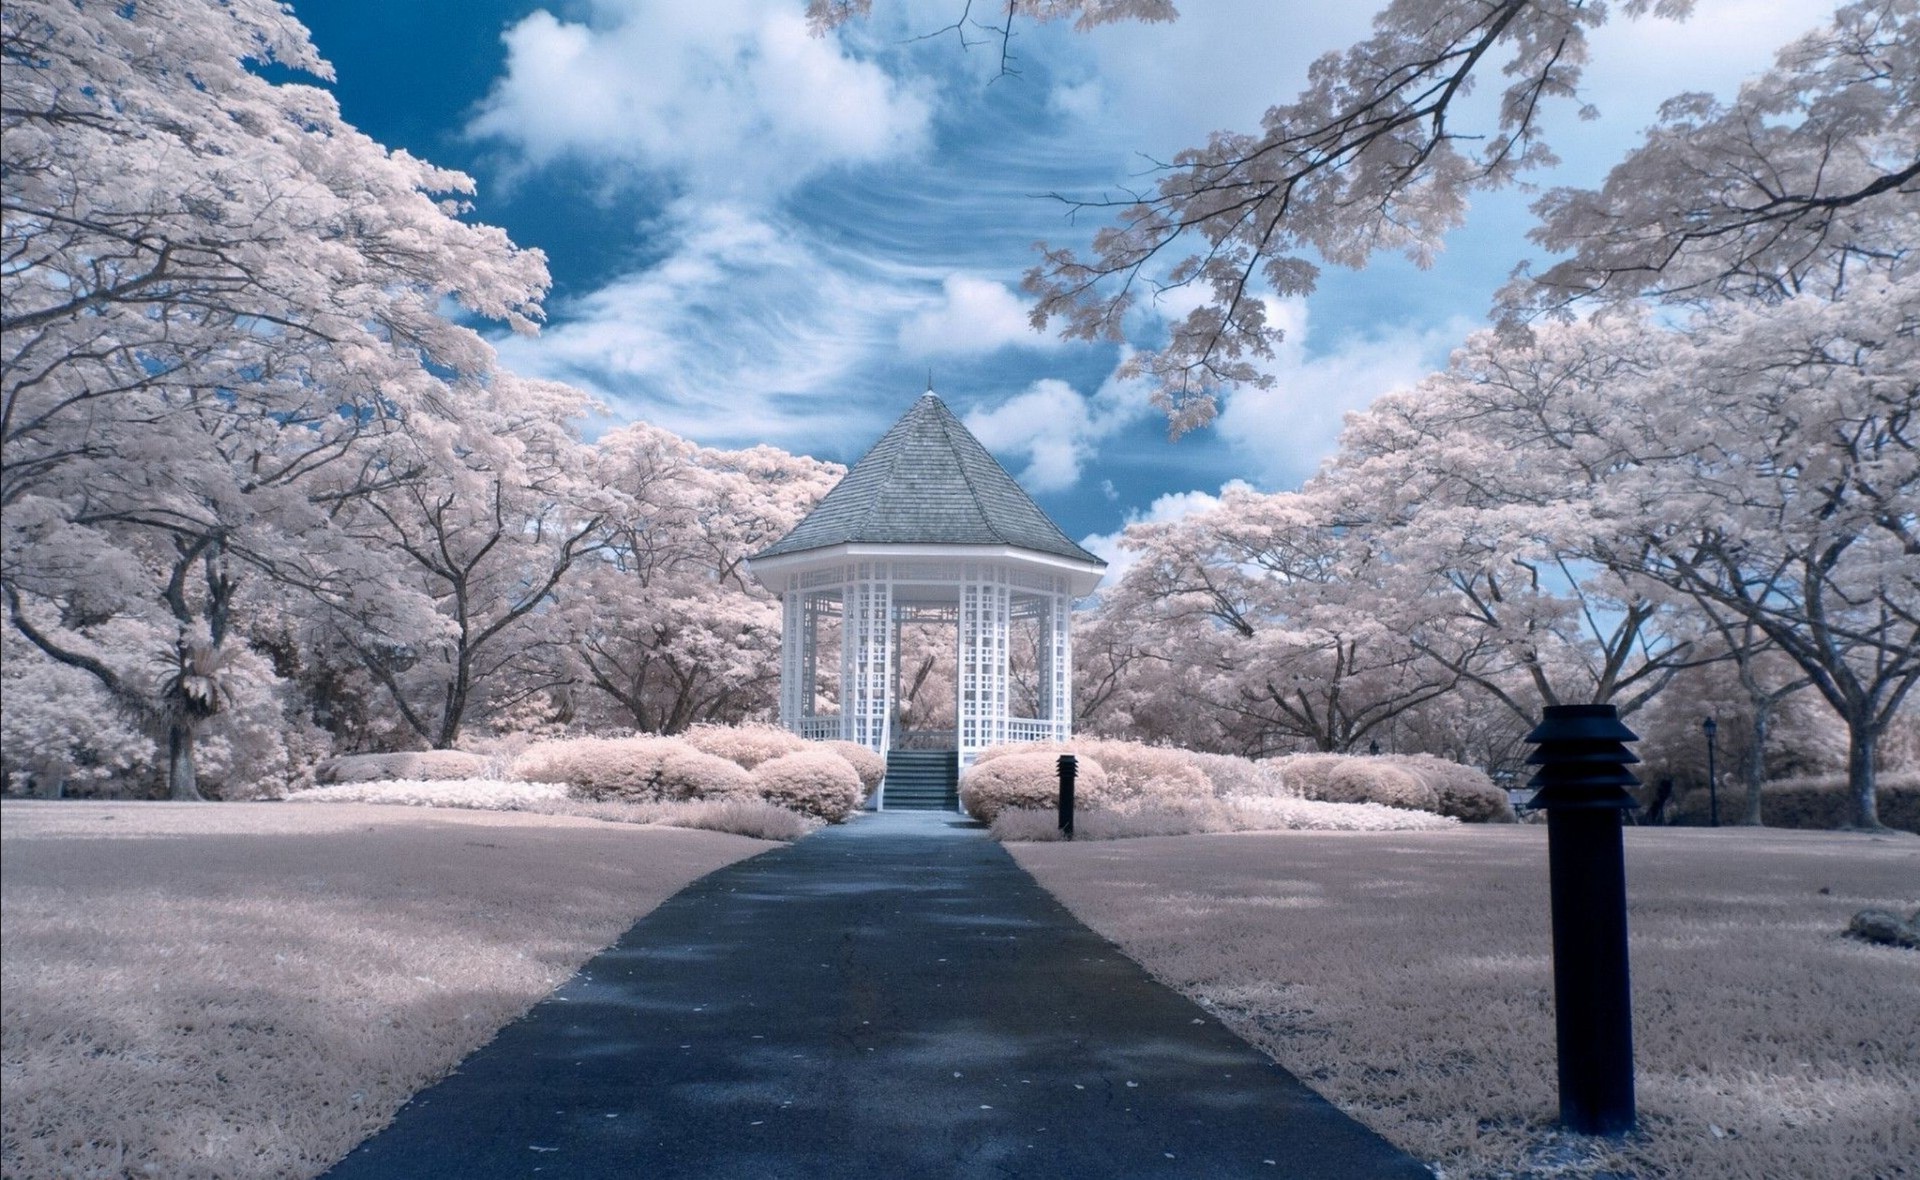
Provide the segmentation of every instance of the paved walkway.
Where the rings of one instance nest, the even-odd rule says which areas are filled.
[[[1077,921],[977,828],[942,813],[872,815],[713,873],[660,906],[559,990],[401,1111],[394,1125],[370,1139],[328,1174],[338,1180],[544,1176],[573,1178],[782,1177],[1284,1177],[1312,1180],[1428,1177],[1427,1170],[1318,1097]]]

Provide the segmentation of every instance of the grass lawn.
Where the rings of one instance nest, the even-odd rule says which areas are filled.
[[[604,823],[569,817],[361,805],[103,803],[8,801],[0,809],[0,1124],[0,1170],[7,1177],[247,1177],[315,1175],[384,1123],[413,1092],[444,1074],[640,917],[696,877],[774,845],[724,833]]]
[[[1627,857],[1641,1132],[1619,1146],[1558,1136],[1544,827],[1498,826],[1415,833],[1294,832],[1163,837],[1101,843],[1008,845],[1019,861],[1078,915],[1169,984],[1194,997],[1350,1113],[1456,1180],[1461,1177],[1627,1175],[1695,1180],[1920,1177],[1920,954],[1841,938],[1850,914],[1868,905],[1908,912],[1920,903],[1920,838],[1758,830],[1628,830]]]

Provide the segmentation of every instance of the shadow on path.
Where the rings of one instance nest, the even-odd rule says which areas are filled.
[[[401,1110],[395,1121],[327,1173],[331,1180],[527,1176],[596,1178],[735,1177],[1285,1177],[1315,1180],[1429,1176],[1428,1171],[1316,1095],[1073,918],[975,826],[939,812],[872,815],[710,874],[660,906],[542,1003]]]

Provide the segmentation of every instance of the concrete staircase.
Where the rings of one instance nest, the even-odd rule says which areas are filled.
[[[895,750],[888,751],[883,805],[889,810],[957,810],[958,757],[956,751]]]

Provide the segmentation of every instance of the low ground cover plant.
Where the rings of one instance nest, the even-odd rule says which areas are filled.
[[[1155,836],[1287,830],[1338,831],[1428,831],[1455,827],[1460,822],[1449,817],[1369,803],[1349,804],[1296,799],[1283,796],[1249,795],[1223,799],[1118,809],[1096,809],[1076,814],[1075,838],[1105,840]],[[991,834],[1001,841],[1048,841],[1061,839],[1056,807],[1039,808],[1011,808],[1000,811],[991,824]]]
[[[419,782],[399,781],[359,783],[302,790],[288,795],[286,801],[298,803],[363,803],[492,811],[513,811],[726,832],[765,840],[792,841],[818,828],[818,821],[757,797],[735,796],[701,800],[657,801],[599,801],[577,797],[565,784],[476,780]]]
[[[489,759],[478,754],[456,750],[430,750],[387,753],[342,755],[327,759],[315,767],[314,780],[319,783],[346,783],[401,780],[409,781],[468,780],[485,777]]]

